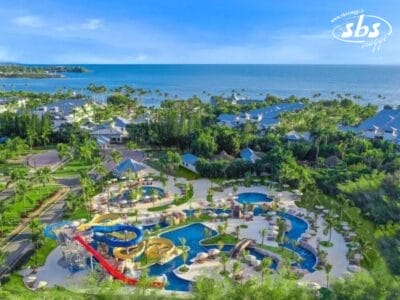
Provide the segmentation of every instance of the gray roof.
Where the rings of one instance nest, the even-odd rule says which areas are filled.
[[[358,129],[363,131],[364,130],[380,129],[384,131],[400,130],[400,109],[384,109],[379,112],[374,116],[366,120],[359,124]]]

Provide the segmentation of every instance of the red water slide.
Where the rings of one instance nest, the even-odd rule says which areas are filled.
[[[127,277],[110,264],[102,255],[89,244],[87,242],[82,236],[78,235],[74,237],[74,241],[75,240],[81,244],[88,252],[92,254],[104,269],[112,276],[118,280],[128,284],[134,285],[138,283],[138,280],[136,279],[131,278]],[[159,288],[163,286],[163,283],[159,282],[152,282],[151,285],[153,287],[157,287]]]

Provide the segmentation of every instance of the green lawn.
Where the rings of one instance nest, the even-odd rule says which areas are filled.
[[[0,164],[0,174],[9,175],[11,172],[12,171],[16,169],[24,169],[28,170],[28,167],[25,165],[20,163],[16,163],[6,162],[8,163],[4,163]]]
[[[157,211],[162,211],[167,209],[171,206],[168,204],[166,205],[157,206],[149,208],[148,207],[148,211],[156,212]]]
[[[286,248],[272,246],[266,245],[257,244],[258,247],[264,249],[281,256],[284,260],[286,258],[292,260],[296,258],[298,256],[294,252],[289,250]]]
[[[78,176],[80,171],[86,172],[90,170],[92,166],[88,163],[83,161],[77,160],[72,160],[62,167],[59,168],[52,174],[56,177],[67,177]]]
[[[73,293],[71,291],[61,288],[53,288],[34,292],[27,289],[24,284],[20,275],[13,273],[10,277],[8,281],[4,284],[2,289],[0,292],[0,299],[7,299],[16,300],[25,299],[29,300],[36,299],[78,299],[87,299],[87,296],[81,294]]]
[[[177,172],[176,177],[182,177],[187,179],[188,180],[195,180],[201,178],[200,175],[197,174],[181,166],[180,166]]]
[[[41,201],[45,200],[49,197],[55,193],[60,189],[60,185],[49,185],[44,187],[42,186],[36,186],[29,190],[26,194],[25,200],[21,199],[14,201],[15,198],[13,197],[7,201],[6,208],[3,219],[4,225],[4,232],[7,233],[11,231],[19,224],[21,220],[22,214],[33,210],[36,206],[40,205]]]
[[[148,153],[148,156],[152,156],[149,158],[145,160],[146,164],[159,171],[161,171],[169,175],[176,177],[180,177],[185,178],[188,180],[193,180],[201,178],[199,175],[181,166],[177,170],[176,174],[171,173],[164,169],[161,163],[160,162],[160,158],[166,153],[162,151],[157,151],[159,152],[152,152]]]
[[[236,244],[238,241],[238,239],[232,235],[230,234],[222,234],[215,236],[204,240],[203,239],[202,244],[209,245],[214,245],[218,243],[219,242],[221,242],[225,244]]]

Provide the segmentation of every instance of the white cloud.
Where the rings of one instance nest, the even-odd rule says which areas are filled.
[[[82,23],[70,24],[68,25],[55,27],[55,30],[59,32],[78,32],[83,30],[86,31],[95,31],[103,27],[103,23],[102,20],[95,18],[91,18],[93,19],[87,19],[86,22]]]
[[[20,16],[13,19],[13,23],[19,26],[36,28],[44,26],[41,18],[37,16],[29,15],[25,15],[27,16]]]
[[[89,30],[96,30],[102,27],[102,21],[99,19],[90,19],[86,21],[88,22],[82,24],[82,28]]]

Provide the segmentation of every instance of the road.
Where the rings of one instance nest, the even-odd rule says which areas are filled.
[[[6,260],[5,265],[12,269],[16,269],[17,268],[27,261],[29,257],[33,254],[33,245],[30,240],[30,231],[29,227],[27,227],[23,230],[6,244],[2,249],[2,251],[9,254]],[[39,218],[44,225],[50,224],[61,220],[64,212],[63,209],[65,196],[63,198],[51,205],[41,214]],[[64,185],[69,186],[71,191],[78,192],[80,188],[79,183],[79,179],[75,178],[70,178],[66,179],[61,179],[57,182]],[[8,268],[0,267],[0,278],[10,272]]]

